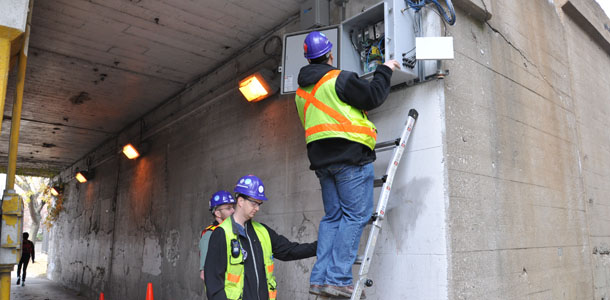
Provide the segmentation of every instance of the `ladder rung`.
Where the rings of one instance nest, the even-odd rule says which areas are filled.
[[[383,151],[389,150],[399,145],[400,143],[400,138],[398,138],[393,140],[377,143],[375,147],[375,150],[380,152]]]
[[[387,180],[387,175],[385,175],[380,178],[374,179],[374,187],[379,187],[383,186],[383,185]]]

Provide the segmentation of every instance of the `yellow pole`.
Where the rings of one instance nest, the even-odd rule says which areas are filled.
[[[10,282],[12,269],[11,267],[11,271],[5,272],[4,273],[4,269],[0,275],[0,299],[10,299],[10,288],[11,280]]]
[[[11,52],[11,42],[7,39],[0,39],[0,133],[2,129],[3,113],[4,109],[7,86]]]
[[[8,160],[7,177],[6,190],[10,190],[14,189],[18,144],[20,125],[23,100],[23,96],[27,61],[27,54],[29,41],[31,18],[33,3],[31,0],[30,2],[25,34],[22,48],[20,52],[18,73],[17,78],[16,93],[13,108],[11,127]]]
[[[17,78],[17,83],[12,117],[8,161],[6,191],[10,191],[14,189],[19,134],[25,77],[27,61],[27,54],[29,43],[29,38],[33,5],[33,0],[30,0],[25,34],[23,40],[23,42],[19,56],[19,66]],[[10,275],[16,262],[0,266],[0,300],[10,300]],[[2,201],[2,222],[10,220],[17,222],[21,223],[22,208],[18,208],[10,213],[14,214],[11,217],[5,209],[5,204],[8,208],[11,204],[20,203],[18,196],[14,195],[10,200],[7,199]],[[20,257],[19,253],[14,253],[21,250],[19,244],[11,246],[13,254],[17,254],[16,257]],[[15,238],[20,240],[20,236]]]
[[[2,128],[3,113],[5,104],[8,78],[10,67],[11,59],[13,55],[14,49],[18,42],[21,49],[22,40],[20,38],[23,33],[18,29],[2,26],[0,26],[0,133]]]

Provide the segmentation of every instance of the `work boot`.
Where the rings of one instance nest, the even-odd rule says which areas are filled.
[[[310,285],[309,294],[311,294],[321,296],[326,296],[326,294],[321,290],[326,286],[320,285],[312,284]]]
[[[350,298],[354,291],[354,287],[352,286],[336,286],[328,285],[323,288],[322,291],[323,292],[335,297]],[[360,299],[366,299],[366,296],[363,289]]]
[[[17,280],[16,285],[19,285],[20,283],[20,277],[18,277]]]

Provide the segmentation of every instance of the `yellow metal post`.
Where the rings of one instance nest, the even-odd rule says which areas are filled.
[[[0,300],[10,300],[10,274],[21,255],[23,211],[22,201],[19,196],[15,193],[14,188],[16,169],[17,154],[23,97],[28,46],[31,22],[33,4],[33,0],[30,0],[25,33],[20,47],[19,60],[19,67],[17,77],[17,83],[11,123],[10,141],[8,158],[7,181],[5,190],[2,201],[2,216],[0,224],[1,228],[0,233]],[[10,54],[6,64],[10,67]],[[6,93],[6,88],[4,88],[4,96]],[[5,50],[2,54],[7,54]]]
[[[21,38],[23,34],[20,30],[13,28],[2,26],[0,26],[0,132],[1,132],[7,87],[8,77],[12,58],[22,47],[22,42]]]

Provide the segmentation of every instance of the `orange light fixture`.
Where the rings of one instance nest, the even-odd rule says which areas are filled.
[[[79,171],[75,174],[75,178],[81,183],[84,183],[93,178],[93,173],[89,171]]]
[[[55,186],[51,188],[50,191],[52,195],[57,197],[58,195],[59,197],[59,192],[57,188]]]
[[[83,172],[77,172],[75,177],[80,183],[84,183],[87,182],[87,178],[81,173]]]
[[[140,155],[140,154],[135,147],[131,144],[128,144],[124,146],[122,151],[125,156],[129,159],[135,159],[139,157]]]
[[[256,102],[261,100],[267,97],[271,94],[271,90],[268,84],[260,73],[261,72],[257,72],[249,76],[239,82],[239,90],[249,102]]]

